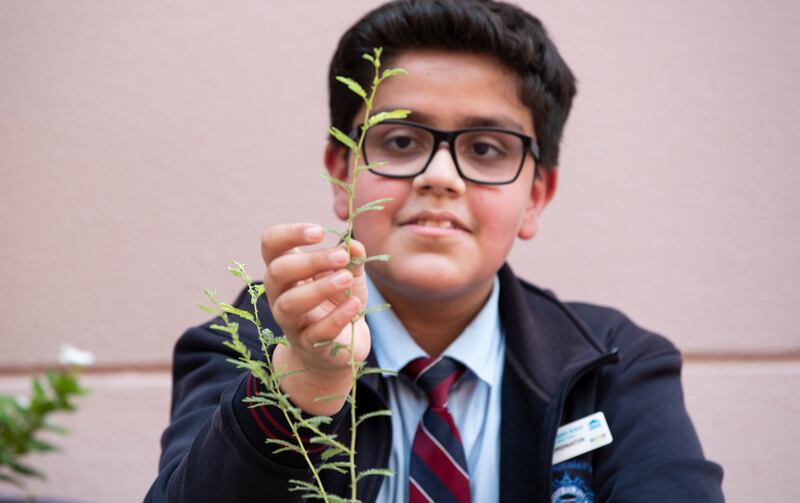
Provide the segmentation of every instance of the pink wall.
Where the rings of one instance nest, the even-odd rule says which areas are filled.
[[[318,177],[326,125],[325,72],[338,35],[375,1],[238,2],[234,5],[207,1],[74,2],[0,2],[0,315],[4,328],[0,346],[0,388],[17,390],[26,371],[53,361],[60,343],[69,342],[94,350],[104,371],[93,376],[98,391],[74,420],[72,463],[52,462],[53,485],[41,491],[105,501],[139,501],[155,470],[159,430],[166,421],[171,344],[183,329],[205,317],[195,309],[205,287],[217,287],[229,299],[239,287],[225,272],[227,259],[236,258],[259,268],[258,238],[263,227],[283,221],[317,221],[334,225],[329,190]],[[517,246],[510,260],[520,274],[567,297],[618,306],[643,325],[670,336],[687,354],[686,397],[709,456],[726,465],[726,493],[730,501],[775,500],[800,488],[785,468],[798,458],[775,425],[791,428],[800,410],[795,398],[800,390],[800,341],[793,312],[799,304],[800,238],[790,222],[799,215],[797,158],[800,75],[800,4],[791,0],[762,2],[588,2],[554,1],[519,2],[542,17],[581,84],[564,142],[560,188],[537,240]],[[97,426],[110,421],[122,428],[134,417],[147,426],[132,437],[96,437]],[[110,449],[131,453],[122,462],[145,468],[123,481],[126,469],[95,462]],[[124,381],[129,398],[110,410],[101,405],[113,395],[106,383]]]

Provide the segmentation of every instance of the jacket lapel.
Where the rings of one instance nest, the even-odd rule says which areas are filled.
[[[549,501],[552,446],[568,388],[583,371],[604,358],[605,350],[582,323],[560,302],[548,293],[521,281],[513,273],[507,264],[500,271],[500,313],[506,340],[506,355],[502,391],[502,402],[500,470],[500,502]]]

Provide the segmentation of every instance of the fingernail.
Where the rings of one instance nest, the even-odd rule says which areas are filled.
[[[336,286],[341,287],[347,286],[351,280],[351,274],[347,271],[341,271],[336,273],[332,276],[330,281]]]
[[[316,225],[312,225],[305,228],[304,232],[304,236],[307,240],[312,241],[317,240],[321,238],[323,234],[323,230],[320,226]]]
[[[338,249],[333,251],[329,255],[329,259],[332,264],[337,265],[343,265],[347,263],[348,259],[348,255],[346,251],[342,249]]]

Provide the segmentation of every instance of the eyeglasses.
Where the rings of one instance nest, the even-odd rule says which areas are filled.
[[[451,156],[460,177],[474,183],[488,185],[510,184],[518,178],[529,151],[533,157],[535,171],[540,157],[538,145],[532,137],[516,132],[492,127],[468,128],[450,131],[442,131],[417,123],[399,120],[386,120],[368,129],[363,144],[363,156],[366,163],[388,163],[369,170],[375,174],[390,178],[414,178],[426,170],[442,142],[447,142]],[[360,125],[353,132],[360,130]]]

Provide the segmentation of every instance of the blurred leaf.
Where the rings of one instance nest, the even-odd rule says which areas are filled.
[[[336,76],[336,80],[344,84],[354,93],[360,97],[365,100],[367,99],[367,94],[359,83],[352,79],[347,77],[340,76]]]
[[[391,411],[387,410],[380,410],[365,414],[359,417],[356,424],[357,428],[363,422],[371,418],[387,416],[392,416]]]
[[[218,316],[220,312],[218,309],[210,307],[205,305],[199,304],[197,307],[201,310],[213,316]]]
[[[391,308],[391,305],[387,303],[383,303],[385,304],[380,304],[368,307],[364,312],[364,315],[372,314],[378,312],[386,310]]]
[[[385,120],[393,119],[394,120],[407,118],[411,111],[412,110],[400,109],[390,111],[386,112],[380,112],[374,115],[370,116],[366,123],[364,127],[369,128]]]
[[[391,202],[392,198],[387,197],[376,200],[371,201],[362,205],[355,210],[355,214],[357,215],[366,211],[382,210],[384,207],[382,206],[384,203]]]
[[[26,476],[39,478],[41,479],[45,479],[44,474],[30,466],[26,465],[16,462],[12,462],[7,466],[13,471],[18,474]]]
[[[326,173],[320,173],[321,177],[329,182],[342,188],[349,194],[353,190],[351,184],[339,179],[332,176]]]
[[[409,74],[405,69],[401,68],[393,68],[389,69],[385,69],[382,74],[381,80],[391,77],[401,75],[405,76]]]
[[[326,470],[332,470],[344,474],[349,471],[349,462],[336,462],[324,463],[317,467],[319,471]]]
[[[225,312],[234,315],[238,316],[249,321],[254,321],[254,317],[252,313],[241,309],[236,308],[228,304],[224,303],[219,303],[219,307]]]
[[[331,126],[328,130],[329,134],[330,134],[340,142],[346,146],[352,151],[354,152],[357,150],[357,146],[353,139],[351,138],[345,133],[335,127]]]
[[[363,478],[369,476],[378,476],[391,477],[395,474],[392,470],[380,468],[372,468],[359,472],[357,476],[357,480],[359,481]]]

